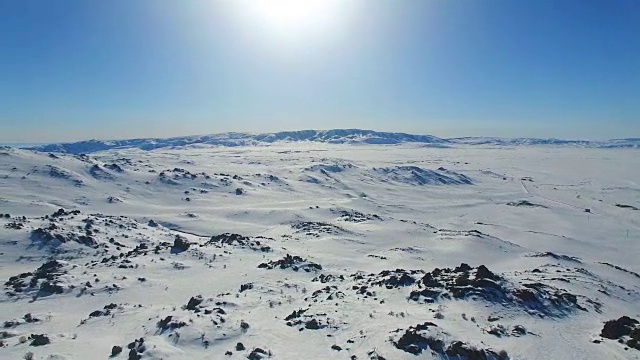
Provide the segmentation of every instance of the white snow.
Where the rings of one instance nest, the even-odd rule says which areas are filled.
[[[624,205],[640,207],[640,167],[638,150],[537,146],[474,146],[446,141],[448,148],[424,147],[424,142],[399,140],[392,147],[367,140],[356,145],[330,136],[346,136],[355,141],[352,133],[325,134],[312,141],[300,141],[297,131],[274,139],[266,134],[258,147],[245,144],[229,147],[186,146],[112,149],[79,155],[0,148],[0,214],[11,214],[0,218],[0,278],[5,282],[0,301],[0,320],[5,322],[0,358],[20,359],[31,350],[37,359],[108,359],[114,344],[124,349],[115,359],[128,359],[127,344],[144,337],[141,359],[245,359],[258,347],[275,359],[374,359],[376,355],[389,359],[448,358],[431,348],[414,355],[394,346],[408,329],[430,321],[438,326],[417,331],[442,340],[445,347],[458,340],[497,353],[504,348],[511,359],[640,359],[638,350],[599,336],[604,322],[625,315],[640,320],[640,212]],[[415,295],[426,289],[421,279],[436,268],[454,268],[467,263],[471,280],[482,264],[499,277],[497,290],[477,289],[460,297]],[[47,334],[51,344],[31,347],[30,334]],[[514,295],[530,288],[539,299],[529,303]],[[287,254],[302,258],[289,268],[278,268]],[[407,284],[385,286],[387,280],[403,274]],[[173,246],[176,239],[192,244],[185,251]],[[200,295],[203,302],[187,310],[190,299]],[[45,263],[55,269],[35,272]],[[307,309],[301,314],[285,321],[294,311]],[[560,294],[575,294],[575,303]],[[240,341],[246,350],[235,350]]]

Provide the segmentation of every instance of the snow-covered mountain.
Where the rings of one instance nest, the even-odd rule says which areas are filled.
[[[91,140],[69,143],[51,144],[31,147],[31,149],[46,152],[52,152],[76,154],[87,154],[106,150],[136,148],[144,150],[150,150],[162,148],[170,148],[202,146],[219,146],[232,147],[271,144],[281,142],[314,142],[336,144],[383,144],[390,145],[408,143],[417,143],[432,147],[447,147],[461,145],[519,146],[526,145],[607,148],[640,148],[640,138],[620,139],[604,141],[593,141],[521,138],[516,139],[485,137],[470,137],[446,139],[440,138],[430,135],[420,135],[392,132],[380,132],[371,130],[351,129],[334,129],[332,130],[308,130],[253,134],[249,133],[227,133],[166,138],[150,138],[119,140]]]
[[[640,148],[640,138],[615,139],[598,141],[586,140],[570,140],[550,138],[546,139],[540,138],[512,138],[490,137],[462,137],[458,138],[450,138],[446,140],[452,143],[474,145],[510,146],[548,146],[571,147],[598,148]]]
[[[414,142],[442,146],[446,145],[447,141],[430,135],[415,135],[403,133],[379,132],[370,130],[348,129],[335,129],[333,130],[309,130],[254,134],[248,133],[223,133],[219,134],[163,138],[150,138],[123,140],[112,140],[108,141],[92,140],[70,143],[52,144],[34,147],[32,149],[48,152],[58,152],[75,154],[88,153],[112,149],[138,148],[144,150],[179,147],[191,145],[240,146],[267,144],[279,142],[317,142],[337,144],[394,144]]]

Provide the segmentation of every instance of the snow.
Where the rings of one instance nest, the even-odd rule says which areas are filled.
[[[511,138],[489,137],[463,137],[461,138],[453,138],[447,139],[450,143],[473,145],[509,146],[546,146],[569,147],[604,148],[636,148],[640,147],[640,138],[614,139],[601,141],[581,140],[570,140],[551,138],[544,139],[534,138]]]
[[[422,146],[442,148],[466,146],[484,146],[503,147],[522,146],[569,147],[592,148],[640,148],[640,138],[617,139],[601,141],[523,138],[470,137],[443,139],[435,136],[356,129],[334,129],[332,130],[306,130],[256,134],[250,133],[227,133],[166,138],[152,138],[117,140],[89,140],[71,143],[48,144],[29,147],[32,149],[47,152],[57,152],[75,154],[85,154],[113,149],[133,149],[150,150],[166,148],[193,148],[253,146],[262,146],[277,143],[318,143],[364,145],[374,144],[383,145],[422,144]]]
[[[415,339],[430,337],[453,349],[459,346],[481,348],[485,357],[494,359],[505,349],[510,359],[640,359],[640,351],[599,336],[605,322],[625,315],[640,320],[640,212],[640,169],[636,149],[516,144],[505,146],[460,144],[449,140],[420,138],[413,142],[404,136],[346,130],[329,132],[292,132],[254,136],[235,134],[225,137],[233,146],[209,146],[205,136],[189,141],[88,142],[59,148],[67,153],[51,153],[9,148],[0,148],[0,215],[0,236],[1,320],[5,322],[0,358],[19,359],[31,350],[37,359],[105,359],[116,344],[124,349],[115,359],[128,359],[130,342],[143,359],[243,359],[249,356],[279,359],[376,359],[457,358]],[[51,342],[45,346],[30,346],[32,334],[45,334]],[[426,140],[448,147],[424,147]],[[492,275],[481,276],[483,264]]]

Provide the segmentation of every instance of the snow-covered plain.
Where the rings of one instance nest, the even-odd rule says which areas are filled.
[[[378,145],[329,144],[312,141],[236,147],[192,146],[146,151],[135,148],[95,152],[88,155],[59,154],[0,148],[0,215],[0,248],[0,276],[5,284],[0,300],[0,320],[4,322],[0,358],[21,359],[29,351],[38,359],[109,359],[115,345],[123,348],[113,359],[316,359],[325,358],[348,359],[640,359],[640,350],[600,335],[606,321],[626,316],[640,320],[640,166],[638,150],[453,144],[444,149],[420,144]]]

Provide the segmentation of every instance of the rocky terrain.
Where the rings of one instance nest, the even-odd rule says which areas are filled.
[[[147,140],[46,147],[40,151],[0,148],[0,274],[3,290],[0,299],[0,358],[13,359],[456,359],[640,359],[640,221],[636,209],[640,207],[640,167],[628,165],[637,162],[637,150],[528,147],[500,148],[459,146],[448,140],[398,134],[340,132],[295,132],[261,135],[259,147],[246,136],[232,147],[199,147],[173,140],[171,147]],[[439,146],[423,147],[427,140]]]

